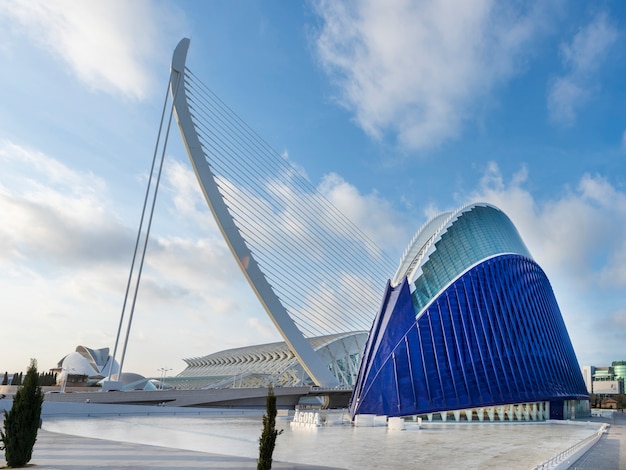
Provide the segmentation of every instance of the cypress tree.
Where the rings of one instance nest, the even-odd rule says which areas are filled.
[[[23,387],[18,390],[14,397],[12,407],[9,412],[4,411],[4,431],[0,431],[0,438],[5,454],[5,458],[9,467],[23,467],[30,461],[40,423],[41,412],[44,395],[38,384],[38,377],[36,361],[32,359],[25,378]]]
[[[11,385],[18,385],[16,386],[22,385],[22,375],[21,371],[20,373],[15,372],[17,373],[14,373],[11,381]]]
[[[5,371],[4,377],[2,383],[2,385],[8,385],[8,371]]]
[[[277,436],[282,433],[282,430],[275,430],[275,420],[277,412],[276,405],[276,397],[274,394],[272,385],[270,384],[266,401],[266,413],[263,417],[263,429],[262,434],[259,440],[259,458],[257,462],[257,470],[270,470],[272,463],[272,457]]]
[[[38,381],[39,386],[51,386],[55,385],[54,380],[54,374],[50,372],[46,372],[44,373],[40,373],[39,376],[39,383]]]

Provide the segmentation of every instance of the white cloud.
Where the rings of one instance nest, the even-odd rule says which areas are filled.
[[[562,44],[561,49],[562,62],[565,70],[564,75],[555,78],[548,89],[548,109],[551,119],[555,122],[562,125],[571,125],[575,122],[577,111],[587,103],[595,86],[595,74],[606,58],[610,48],[616,41],[618,37],[618,31],[610,23],[605,13],[597,14],[591,22],[577,32],[570,43]]]
[[[160,56],[166,57],[160,51],[171,49],[172,32],[183,24],[182,15],[173,7],[144,0],[129,2],[122,0],[111,0],[107,1],[87,0],[76,2],[69,0],[20,0],[1,2],[0,7],[0,17],[8,18],[12,28],[22,30],[28,38],[66,63],[82,82],[92,89],[121,94],[136,99],[141,99],[151,92],[154,85],[151,69]]]
[[[14,352],[1,358],[3,370],[23,370],[31,357],[38,358],[43,369],[56,365],[56,361],[80,344],[92,347],[112,347],[122,305],[135,237],[136,219],[127,224],[120,220],[113,209],[106,182],[97,176],[73,170],[48,155],[7,141],[0,143],[0,211],[4,217],[0,230],[0,321],[4,348]],[[201,211],[201,199],[190,187],[186,174],[175,164],[167,164],[165,178],[170,183],[159,199],[161,205],[190,208],[181,218],[187,218],[185,228],[172,218],[169,223],[181,231],[176,234],[164,235],[154,228],[149,245],[131,333],[126,369],[148,374],[167,363],[181,370],[182,358],[257,342],[259,327],[247,320],[265,314],[244,279],[215,226],[209,228],[206,219],[213,218],[205,205]],[[167,210],[158,210],[155,219],[167,214]]]
[[[570,69],[574,74],[583,74],[592,73],[598,68],[601,60],[605,58],[608,49],[616,40],[618,36],[618,31],[609,23],[606,13],[600,13],[587,25],[576,34],[570,44],[563,44],[562,49],[563,61]]]
[[[510,182],[505,182],[497,165],[491,162],[482,180],[479,189],[470,195],[469,201],[483,200],[494,204],[503,210],[511,217],[533,255],[544,268],[556,274],[565,275],[573,280],[581,287],[602,284],[598,277],[619,252],[622,238],[619,234],[626,233],[626,195],[615,188],[604,178],[599,176],[583,175],[575,189],[566,189],[558,198],[540,202],[524,187],[528,177],[527,170],[523,169],[512,178]]]
[[[575,80],[570,77],[559,77],[554,80],[550,88],[548,98],[548,107],[550,116],[553,121],[563,125],[570,125],[574,123],[576,119],[576,112],[578,108],[584,105],[588,98],[589,92],[585,89]]]
[[[337,174],[328,174],[324,178],[318,188],[321,194],[325,196],[334,206],[380,247],[402,247],[407,243],[415,229],[411,224],[412,220],[406,220],[389,202],[375,193],[367,194],[361,194],[356,187],[347,182]]]
[[[259,341],[255,342],[256,345],[264,341],[280,341],[276,328],[267,320],[262,320],[257,317],[251,317],[246,320],[246,324],[258,333],[259,339],[264,339]]]
[[[166,192],[173,203],[173,209],[170,213],[171,217],[175,217],[179,225],[188,228],[200,229],[203,234],[210,234],[221,239],[221,235],[202,193],[196,176],[189,164],[174,160],[166,160],[163,180],[161,186],[161,191]]]
[[[120,249],[129,239],[129,234],[107,209],[101,197],[106,191],[106,186],[101,179],[89,174],[75,172],[57,161],[39,152],[30,150],[10,142],[0,142],[0,160],[3,164],[4,176],[0,188],[0,210],[10,223],[0,225],[0,238],[3,242],[0,251],[0,258],[12,260],[31,258],[40,263],[52,263],[61,262],[65,264],[105,262],[116,257]]]
[[[341,103],[355,113],[356,122],[371,136],[379,138],[388,132],[395,134],[402,145],[416,149],[431,147],[459,134],[462,126],[482,100],[498,85],[514,74],[526,47],[540,31],[547,14],[534,4],[522,11],[487,0],[457,2],[441,1],[406,2],[402,1],[382,2],[371,0],[354,3],[321,0],[317,9],[324,23],[317,39],[317,50],[322,63],[328,72],[339,83]]]

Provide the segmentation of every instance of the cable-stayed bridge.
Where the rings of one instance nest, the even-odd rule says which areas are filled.
[[[319,385],[335,385],[337,379],[327,370],[304,338],[344,332],[369,330],[380,303],[380,297],[386,281],[395,270],[395,263],[369,238],[343,214],[332,205],[288,160],[273,149],[193,74],[185,63],[190,40],[184,38],[176,48],[172,62],[171,92],[178,124],[193,167],[205,196],[225,239],[243,272],[265,309],[287,343],[312,379]]]

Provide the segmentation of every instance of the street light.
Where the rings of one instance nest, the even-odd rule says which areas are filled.
[[[164,367],[157,370],[161,372],[160,379],[160,385],[159,389],[162,390],[163,390],[164,382],[168,371],[172,370],[173,369],[169,368]]]

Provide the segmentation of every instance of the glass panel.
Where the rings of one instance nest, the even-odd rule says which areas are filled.
[[[452,281],[474,264],[488,257],[505,253],[512,253],[530,257],[529,253],[512,222],[504,213],[492,207],[476,206],[469,211],[462,213],[459,217],[446,231],[435,245],[435,250],[421,268],[422,273],[414,282],[415,289],[413,296],[415,307],[418,314],[430,300]]]

